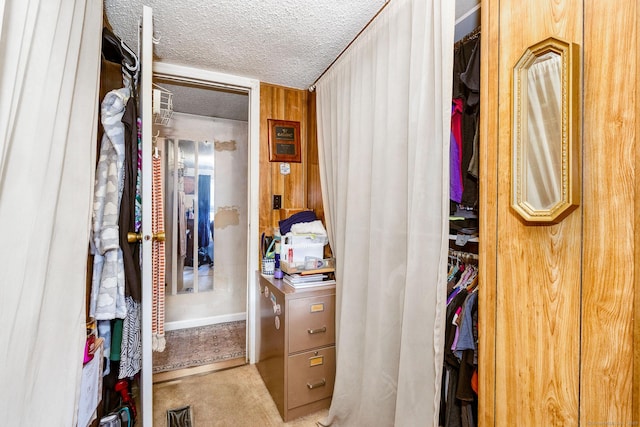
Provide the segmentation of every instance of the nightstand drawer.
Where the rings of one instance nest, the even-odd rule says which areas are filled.
[[[288,357],[288,379],[287,383],[288,409],[290,409],[323,399],[331,396],[333,392],[335,371],[335,347],[330,347],[319,350],[311,351]]]
[[[289,347],[289,354],[314,348],[335,344],[335,294],[315,297],[303,298],[291,300],[289,304],[288,321]]]

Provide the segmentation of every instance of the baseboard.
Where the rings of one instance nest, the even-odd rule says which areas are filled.
[[[206,365],[158,373],[153,373],[153,383],[155,384],[175,380],[194,375],[204,374],[240,366],[247,364],[246,358],[242,357],[243,358],[237,358],[216,362]]]
[[[167,331],[191,328],[231,322],[246,320],[246,312],[241,312],[239,313],[235,313],[224,315],[214,316],[202,318],[185,320],[180,321],[166,322],[164,326],[164,330]]]

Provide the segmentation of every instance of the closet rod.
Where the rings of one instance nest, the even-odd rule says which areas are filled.
[[[458,41],[454,43],[454,50],[456,50],[463,44],[470,40],[477,38],[480,34],[481,27],[479,26],[472,30],[471,32],[464,36]]]
[[[336,62],[348,49],[358,38],[366,29],[378,16],[387,6],[391,0],[386,0],[385,3],[371,19],[367,23],[357,34],[349,43],[338,55],[324,71],[316,79],[308,89],[311,93],[315,90],[317,82],[321,79]]]
[[[449,249],[449,255],[458,258],[463,258],[475,260],[477,261],[479,259],[478,254],[460,251],[453,250]]]

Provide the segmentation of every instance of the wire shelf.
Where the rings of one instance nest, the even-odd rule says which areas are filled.
[[[154,84],[153,95],[153,111],[154,123],[167,126],[173,114],[173,101],[172,103],[173,94],[169,91],[159,86]]]

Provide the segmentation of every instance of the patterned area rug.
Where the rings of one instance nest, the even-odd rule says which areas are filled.
[[[157,373],[204,365],[233,358],[245,357],[246,347],[246,337],[245,320],[227,323],[170,331],[165,332],[166,346],[164,352],[153,352],[153,373]]]

